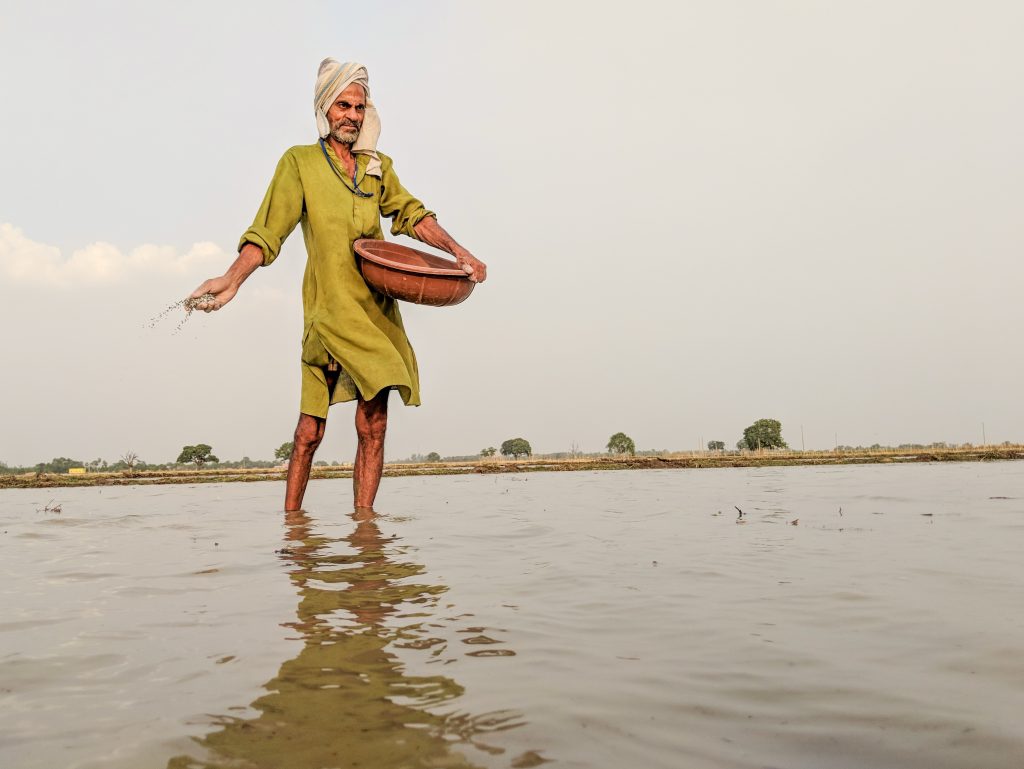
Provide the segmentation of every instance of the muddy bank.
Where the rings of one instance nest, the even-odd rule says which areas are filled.
[[[688,452],[649,456],[611,456],[558,459],[539,457],[518,460],[486,459],[465,462],[391,463],[385,466],[385,476],[443,475],[646,469],[688,469],[726,467],[741,467],[991,461],[1024,459],[1024,445],[945,449],[860,451],[844,452],[801,452],[797,451],[728,453],[708,452]],[[29,474],[0,476],[0,488],[33,488],[149,484],[187,484],[284,480],[285,469],[209,469],[193,469],[106,473],[90,473],[85,475]],[[352,465],[314,467],[311,477],[315,479],[351,477]]]

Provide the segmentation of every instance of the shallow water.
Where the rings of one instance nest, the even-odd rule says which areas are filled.
[[[307,497],[308,515],[284,519],[281,483],[0,491],[3,614],[0,618],[0,768],[366,767],[561,767],[1012,768],[1024,767],[1024,613],[1024,463],[987,464],[644,471],[386,479],[377,518],[352,518],[347,480],[314,481]],[[40,511],[51,499],[63,506],[60,515]]]

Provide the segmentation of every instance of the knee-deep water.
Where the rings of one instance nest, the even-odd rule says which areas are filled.
[[[1024,567],[1024,462],[1008,463],[642,471],[384,479],[377,516],[352,516],[347,480],[312,481],[304,514],[284,516],[282,483],[0,491],[0,766],[12,769],[431,767],[611,767],[843,769],[886,767],[1019,769],[1024,763]]]

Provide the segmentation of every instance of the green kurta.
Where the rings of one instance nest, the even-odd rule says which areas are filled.
[[[292,147],[284,154],[252,226],[241,237],[239,248],[250,242],[262,248],[265,267],[276,258],[285,239],[300,221],[308,257],[303,282],[304,329],[303,333],[301,413],[326,418],[329,405],[359,398],[370,399],[385,388],[397,388],[406,405],[420,405],[418,371],[415,355],[405,332],[397,302],[369,288],[361,276],[352,243],[359,238],[383,239],[379,214],[393,219],[391,233],[414,236],[413,226],[432,213],[403,188],[393,170],[392,159],[378,152],[382,164],[381,179],[366,175],[367,155],[356,155],[358,187],[372,197],[359,197],[352,191],[351,181],[328,143],[327,152],[342,178],[334,173],[318,144]],[[333,393],[329,395],[324,369],[328,363],[328,354],[341,364],[343,370]]]

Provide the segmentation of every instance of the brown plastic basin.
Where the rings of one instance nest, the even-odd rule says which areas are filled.
[[[469,296],[476,284],[472,282],[455,261],[383,240],[369,239],[360,239],[354,242],[354,248],[360,259],[360,268],[365,281],[377,291],[395,299],[432,306],[447,306],[461,303]]]

